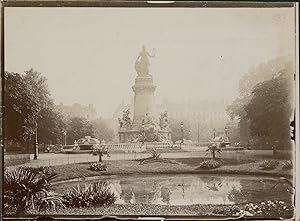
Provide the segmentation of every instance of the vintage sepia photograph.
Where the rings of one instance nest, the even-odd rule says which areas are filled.
[[[2,116],[1,145],[4,157],[2,187],[3,201],[3,217],[10,218],[49,216],[54,217],[99,217],[108,216],[126,218],[150,217],[208,219],[223,219],[229,217],[251,219],[295,219],[295,123],[297,91],[296,52],[296,2],[279,7],[267,3],[262,7],[46,7],[31,5],[24,7],[4,7],[2,18],[3,31]]]

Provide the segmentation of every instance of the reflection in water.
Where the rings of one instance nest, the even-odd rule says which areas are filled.
[[[147,176],[121,177],[106,179],[112,191],[117,197],[116,204],[138,204],[142,203],[147,204],[172,205],[214,204],[232,204],[250,202],[258,202],[266,199],[271,200],[290,200],[291,196],[287,191],[285,186],[278,186],[275,191],[270,191],[277,181],[277,180],[265,178],[248,177],[238,176],[226,176],[204,175],[166,175],[162,176],[152,175]],[[65,191],[65,188],[68,188],[79,183],[73,183],[75,184],[60,187]],[[93,183],[98,181],[89,181]]]
[[[116,203],[126,204],[135,203],[155,204],[166,205],[181,205],[204,204],[234,204],[234,197],[230,196],[230,193],[232,196],[232,191],[240,191],[241,187],[239,180],[225,177],[219,177],[193,176],[188,176],[172,176],[174,177],[162,176],[155,177],[147,176],[142,176],[138,178],[122,178],[118,180],[111,180],[109,181],[112,187],[112,191],[117,195],[118,199]],[[121,191],[117,190],[121,187]]]

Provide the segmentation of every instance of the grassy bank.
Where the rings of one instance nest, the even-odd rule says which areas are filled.
[[[140,204],[121,205],[119,204],[115,204],[108,207],[84,208],[73,208],[63,209],[55,211],[50,211],[39,214],[42,215],[69,215],[74,216],[78,215],[87,216],[127,216],[145,216],[149,215],[154,216],[172,216],[170,217],[179,216],[175,218],[181,217],[194,217],[205,218],[214,217],[212,218],[221,217],[237,217],[243,215],[243,211],[248,210],[246,204],[232,205],[190,205],[184,206],[162,205]],[[260,218],[265,217],[263,218],[281,217],[287,219],[293,217],[293,212],[292,205],[287,204],[288,210],[284,211],[269,211],[263,214],[259,213],[252,213],[254,217]],[[29,211],[29,213],[35,214],[37,213],[33,211]],[[251,215],[248,213],[244,213],[244,215]]]
[[[196,174],[200,173],[219,174],[231,174],[258,175],[281,176],[289,178],[292,176],[292,170],[284,170],[282,167],[284,161],[279,159],[279,166],[272,170],[262,170],[259,166],[262,160],[255,161],[254,159],[225,159],[221,160],[222,166],[219,168],[207,170],[208,169],[200,169],[199,165],[208,158],[178,158],[176,159],[171,159],[172,163],[156,162],[144,164],[140,164],[140,161],[137,160],[103,161],[108,167],[108,171],[92,171],[88,169],[89,163],[70,164],[66,165],[53,166],[54,170],[57,172],[58,176],[55,181],[59,181],[71,179],[103,175],[123,175],[146,174],[182,174],[187,173]]]

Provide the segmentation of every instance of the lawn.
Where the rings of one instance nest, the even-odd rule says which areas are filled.
[[[241,159],[220,159],[223,165],[219,168],[207,170],[208,169],[200,169],[199,165],[208,158],[177,158],[175,159],[169,159],[174,163],[155,162],[144,164],[140,164],[140,161],[136,160],[122,160],[118,161],[114,160],[107,160],[103,161],[108,167],[108,171],[92,171],[88,169],[89,163],[83,163],[53,166],[53,169],[57,172],[58,176],[55,181],[70,180],[68,179],[91,177],[91,176],[122,175],[149,174],[182,174],[187,173],[194,174],[192,173],[229,174],[260,175],[281,176],[292,178],[292,170],[284,170],[282,167],[284,160],[279,160],[279,166],[273,170],[262,170],[259,166],[262,160],[248,159],[249,158]]]

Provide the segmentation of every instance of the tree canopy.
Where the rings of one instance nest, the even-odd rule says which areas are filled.
[[[33,142],[33,136],[38,130],[38,139],[39,143],[54,143],[60,136],[60,129],[64,124],[63,120],[59,114],[55,110],[54,104],[49,91],[46,78],[41,75],[41,73],[37,72],[32,69],[21,74],[9,72],[5,72],[5,92],[4,97],[5,113],[4,111],[5,123],[4,127],[5,131],[6,139],[10,145],[6,145],[9,149],[14,148],[24,149],[25,145],[28,149]]]
[[[172,118],[171,117],[169,121],[170,123],[170,128],[172,132],[172,141],[175,142],[182,139],[181,124],[182,122],[183,124],[183,138],[188,140],[191,139],[191,135],[190,133],[191,129],[191,125],[190,124],[187,120],[183,120]]]
[[[271,143],[279,143],[283,147],[283,140],[287,141],[286,135],[286,132],[281,131],[279,135],[279,130],[286,130],[289,134],[289,127],[286,126],[290,123],[289,119],[293,105],[293,100],[291,88],[293,88],[294,65],[291,58],[287,56],[288,57],[281,57],[270,61],[266,63],[262,63],[257,66],[250,69],[242,78],[239,85],[239,97],[230,104],[227,109],[232,119],[236,119],[238,122],[238,135],[235,137],[239,137],[241,142],[245,144],[249,142],[262,147],[266,147]]]
[[[287,70],[282,70],[279,75],[269,80],[256,85],[252,93],[252,97],[249,103],[245,107],[246,117],[249,121],[249,123],[251,134],[255,139],[267,146],[271,146],[274,144],[279,148],[287,148],[286,146],[290,139],[290,121],[292,117],[294,107],[293,102],[292,90],[293,86],[293,75]]]

